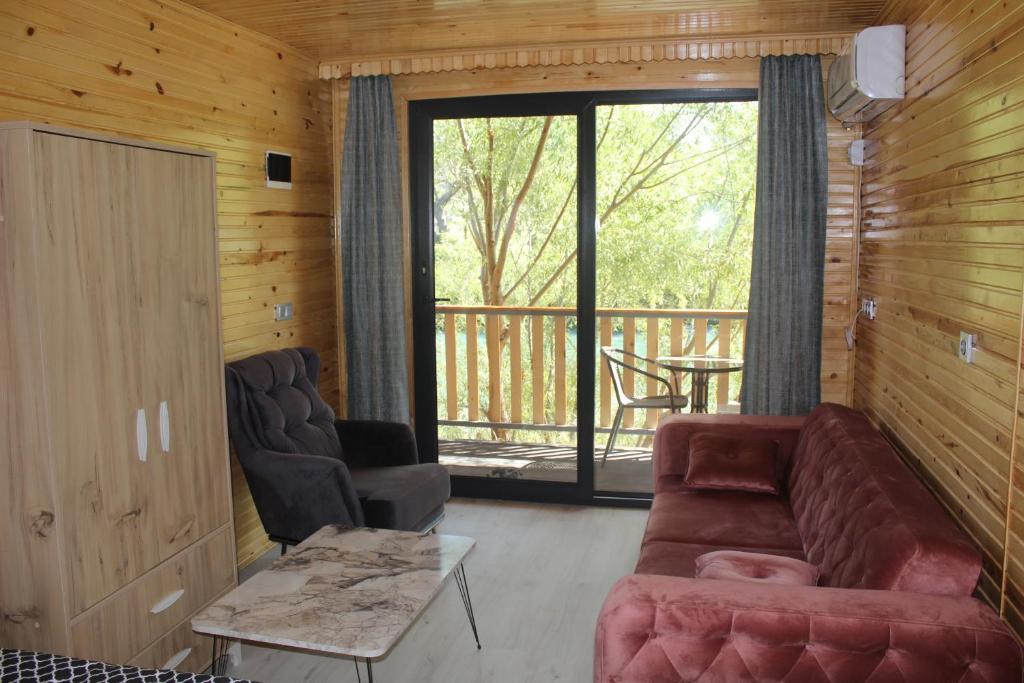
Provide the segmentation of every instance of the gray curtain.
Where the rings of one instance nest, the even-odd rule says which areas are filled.
[[[820,368],[827,203],[827,152],[825,112],[821,64],[817,55],[762,58],[760,70],[758,161],[752,265],[741,404],[743,413],[762,415],[796,415],[808,413],[820,400]]]
[[[347,379],[348,418],[409,422],[402,251],[402,217],[397,130],[389,77],[358,77],[351,79],[342,168],[340,234]]]

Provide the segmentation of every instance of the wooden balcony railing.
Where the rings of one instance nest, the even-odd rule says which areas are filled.
[[[575,430],[575,309],[564,307],[513,307],[437,305],[438,329],[439,424],[446,425],[487,427],[495,429],[541,429],[563,431]],[[652,358],[662,355],[706,355],[741,357],[747,311],[731,310],[597,309],[597,346],[615,346]],[[597,423],[602,432],[608,429],[617,406],[607,366],[598,356],[599,370],[596,386]],[[725,409],[738,390],[739,374],[724,373],[713,378],[712,404]],[[637,434],[652,430],[660,416],[659,411],[626,410],[622,427]],[[659,391],[658,382],[644,377],[645,386],[638,386],[636,373],[626,372],[623,381],[639,395]],[[682,390],[690,390],[687,377]]]

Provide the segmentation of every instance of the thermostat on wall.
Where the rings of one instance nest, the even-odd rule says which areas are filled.
[[[266,185],[269,188],[286,189],[291,189],[292,185],[291,180],[291,155],[281,152],[267,151],[265,156],[266,180]]]

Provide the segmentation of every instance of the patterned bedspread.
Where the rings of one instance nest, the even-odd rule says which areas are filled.
[[[248,681],[226,677],[161,670],[144,669],[126,665],[114,665],[51,654],[0,648],[0,683],[48,683],[52,682],[69,683],[253,683]]]

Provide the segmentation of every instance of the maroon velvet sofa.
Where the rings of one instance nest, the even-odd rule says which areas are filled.
[[[635,573],[622,579],[610,590],[597,624],[594,681],[600,683],[674,683],[686,681],[862,681],[985,682],[1022,680],[1021,646],[989,606],[972,597],[981,570],[981,557],[941,506],[861,413],[834,404],[821,404],[807,419],[726,415],[678,415],[666,417],[657,429],[654,446],[654,499]],[[695,490],[685,484],[691,435],[703,432],[776,441],[780,495],[720,490]],[[694,578],[696,557],[722,548],[798,558],[816,566],[821,574],[816,586],[796,586],[747,581]]]

